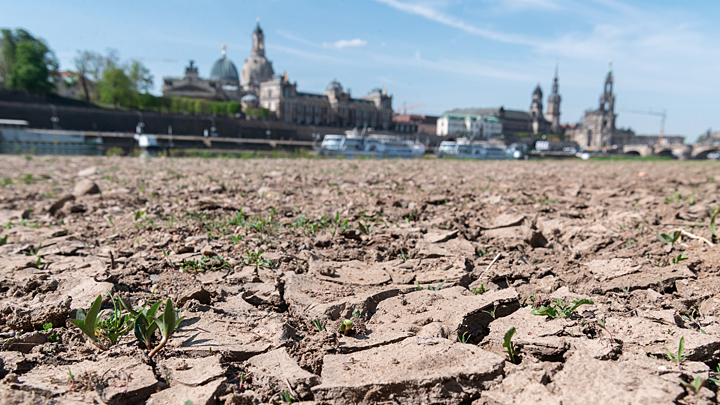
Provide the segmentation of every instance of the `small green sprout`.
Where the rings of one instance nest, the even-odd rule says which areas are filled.
[[[157,324],[157,328],[161,331],[162,338],[158,345],[147,355],[152,358],[167,342],[174,332],[179,324],[185,317],[177,318],[177,315],[170,298],[168,298],[165,304],[164,312],[158,317],[149,318]]]
[[[158,327],[158,325],[153,321],[151,319],[156,316],[162,301],[157,302],[149,308],[145,308],[145,306],[136,311],[124,305],[126,304],[121,300],[122,303],[129,312],[136,317],[133,328],[135,337],[146,346],[148,350],[152,350],[151,343],[151,339]]]
[[[706,380],[701,377],[697,376],[694,380],[693,382],[689,383],[682,380],[680,380],[682,386],[684,387],[695,395],[697,395],[700,391],[706,382]]]
[[[94,345],[104,351],[108,350],[108,348],[98,340],[97,325],[97,317],[100,311],[102,303],[102,296],[98,294],[98,296],[87,313],[82,309],[77,309],[76,319],[69,319],[69,321],[80,329],[90,340]]]
[[[53,330],[53,324],[51,323],[45,323],[43,326],[43,334],[47,335],[49,341],[52,342],[56,342],[58,339],[57,333]]]
[[[3,236],[5,237],[0,238],[0,246],[2,246],[6,244],[7,244],[8,236],[8,235]]]
[[[340,325],[339,332],[342,333],[347,336],[352,329],[353,327],[353,323],[351,320],[347,319],[342,321]]]
[[[504,336],[504,340],[503,347],[506,348],[505,353],[507,353],[509,359],[511,363],[517,364],[517,360],[518,360],[516,351],[514,346],[512,342],[512,338],[516,331],[516,327],[511,327]]]
[[[718,238],[717,231],[715,225],[716,218],[718,214],[720,211],[720,206],[718,206],[713,213],[710,223],[710,229],[714,238]]]
[[[373,226],[368,224],[367,226],[363,224],[364,223],[358,221],[358,227],[360,231],[364,234],[369,236],[369,235],[372,231]]]
[[[355,318],[360,318],[361,316],[361,311],[357,308],[355,308],[352,313],[352,317]]]
[[[324,330],[324,326],[320,319],[316,319],[312,321],[312,323],[313,325],[318,332],[322,332]]]
[[[464,332],[462,336],[461,336],[458,331],[456,334],[457,336],[457,340],[458,342],[466,344],[470,340],[471,336],[468,332]]]
[[[553,319],[558,318],[572,318],[576,309],[582,305],[591,305],[595,303],[592,300],[584,298],[582,299],[573,301],[572,305],[566,305],[562,300],[558,299],[554,301],[555,306],[550,305],[548,306],[541,306],[531,311],[531,314],[536,315],[540,315],[549,317]]]
[[[135,211],[133,212],[134,220],[136,221],[140,219],[146,212],[147,211],[144,210],[140,211]]]
[[[96,333],[98,333],[113,345],[116,344],[119,337],[125,335],[132,327],[133,321],[131,321],[130,317],[122,314],[122,304],[118,306],[118,302],[122,302],[121,297],[114,297],[109,293],[113,306],[113,308],[108,316],[101,321],[97,322],[97,329]]]
[[[674,265],[675,264],[679,263],[685,260],[688,260],[688,256],[684,254],[679,254],[679,255],[672,259],[671,261]]]
[[[680,338],[677,354],[670,353],[670,352],[665,346],[664,348],[667,355],[669,359],[678,365],[678,370],[682,370],[681,364],[684,362],[686,356],[684,354],[684,343],[685,345],[684,337]]]
[[[670,243],[670,244],[674,243],[679,239],[682,234],[683,233],[679,230],[675,230],[677,231],[673,231],[669,234],[670,235],[666,234],[657,233],[658,238],[665,243]]]
[[[485,284],[481,284],[481,286],[470,290],[473,294],[477,295],[481,295],[487,292],[487,290],[484,285]]]
[[[73,391],[73,390],[75,386],[75,380],[74,376],[71,371],[69,367],[68,368],[68,374],[71,381],[71,386],[69,390],[69,391]]]
[[[283,391],[279,393],[279,397],[280,396],[282,402],[289,403],[291,403],[295,401],[295,399],[290,393],[286,391]]]
[[[720,380],[719,380],[715,378],[710,378],[708,379],[716,384],[720,384]],[[716,374],[720,374],[720,364],[718,364],[716,368]]]

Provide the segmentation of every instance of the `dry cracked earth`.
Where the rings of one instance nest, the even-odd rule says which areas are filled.
[[[712,241],[711,218],[719,198],[720,167],[713,163],[536,161],[525,162],[318,160],[234,160],[32,157],[1,157],[0,168],[0,403],[55,404],[250,404],[291,402],[354,404],[384,403],[503,404],[701,404],[716,403],[720,342],[719,249]],[[183,318],[165,346],[150,358],[148,348],[136,339],[127,310],[112,319],[113,296],[131,308],[171,299]],[[99,331],[94,338],[108,349],[102,350],[68,320],[89,309],[98,295],[102,297],[101,321],[127,321],[127,333],[110,345]],[[657,237],[677,229],[690,233],[669,244]],[[511,357],[503,337],[513,328]],[[162,336],[156,330],[150,347],[157,346]],[[570,311],[573,301],[592,300]]]

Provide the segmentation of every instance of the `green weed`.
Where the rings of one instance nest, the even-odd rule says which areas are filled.
[[[685,343],[684,336],[680,338],[677,354],[671,353],[665,346],[664,349],[667,355],[670,360],[677,364],[679,370],[682,370],[681,365],[684,361],[686,356],[684,354],[684,347]]]
[[[505,348],[505,352],[508,356],[511,363],[517,364],[518,359],[516,351],[514,346],[512,342],[512,338],[516,331],[516,327],[512,327],[505,333],[504,338],[503,347]]]
[[[584,304],[591,305],[595,303],[592,300],[583,298],[585,299],[576,300],[570,305],[565,304],[562,300],[558,299],[553,301],[554,305],[542,306],[531,311],[531,314],[536,315],[546,316],[553,319],[558,318],[571,318],[577,314],[573,314],[577,308]]]

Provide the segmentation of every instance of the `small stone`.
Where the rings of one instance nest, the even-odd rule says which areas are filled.
[[[88,177],[93,175],[97,173],[97,168],[96,166],[92,166],[79,171],[77,174],[78,177]]]
[[[85,179],[78,182],[75,186],[73,190],[73,195],[77,197],[79,196],[86,195],[100,194],[100,189],[95,183],[90,180]]]

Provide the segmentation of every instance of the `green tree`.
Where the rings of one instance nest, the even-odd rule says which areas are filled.
[[[150,73],[149,69],[141,63],[137,61],[132,61],[128,69],[128,73],[127,74],[133,84],[136,92],[143,93],[148,93],[153,84],[153,77]]]
[[[96,101],[98,98],[96,90],[96,85],[102,78],[103,72],[110,63],[114,63],[117,59],[115,51],[110,50],[107,56],[91,51],[78,51],[78,55],[74,59],[75,69],[79,77],[79,81],[83,88],[84,97],[86,102]]]
[[[114,104],[116,108],[121,105],[128,107],[132,107],[137,105],[137,92],[135,91],[133,82],[128,76],[123,68],[112,64],[104,71],[101,81],[97,84],[100,101]]]
[[[50,78],[50,72],[58,69],[58,63],[54,55],[45,42],[41,39],[33,37],[30,33],[22,29],[16,29],[14,32],[8,29],[2,29],[2,52],[0,60],[0,73],[7,88],[24,90],[33,93],[46,94],[53,93],[54,85]]]

